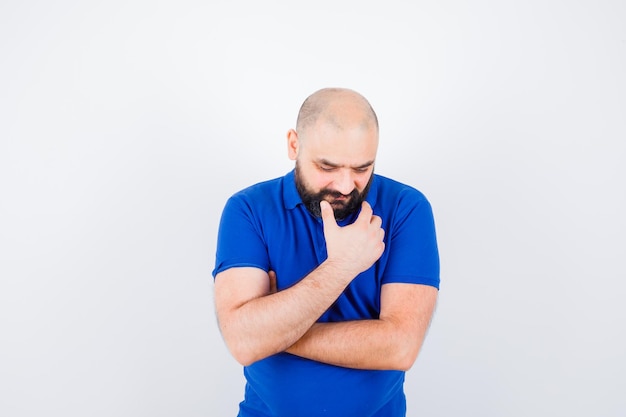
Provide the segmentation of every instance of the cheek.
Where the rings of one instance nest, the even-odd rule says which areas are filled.
[[[364,190],[367,185],[370,178],[370,177],[369,173],[368,175],[360,176],[356,181],[356,185],[358,189],[360,192]]]
[[[315,175],[311,176],[313,181],[311,185],[318,191],[325,188],[329,187],[333,182],[334,178],[332,174],[322,172],[318,171]]]
[[[327,179],[325,173],[321,172],[313,167],[308,165],[302,164],[300,170],[301,179],[307,187],[312,191],[317,192],[327,184]]]

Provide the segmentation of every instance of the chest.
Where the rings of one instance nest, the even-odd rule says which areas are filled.
[[[327,258],[326,244],[324,236],[322,223],[313,218],[301,218],[297,214],[292,218],[288,217],[283,221],[274,225],[271,230],[267,230],[264,236],[270,263],[270,269],[276,273],[277,287],[279,292],[296,284],[321,264]],[[357,276],[322,317],[319,321],[337,321],[373,318],[378,318],[380,307],[380,293],[382,277],[384,270],[384,262],[379,261],[370,268]]]

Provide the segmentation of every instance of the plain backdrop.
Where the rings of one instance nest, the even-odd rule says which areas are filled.
[[[312,92],[327,85],[353,88],[368,97],[381,121],[381,140],[376,171],[412,185],[427,194],[435,211],[442,267],[440,302],[419,359],[407,375],[408,416],[626,416],[626,266],[626,3],[620,0],[570,1],[264,1],[5,1],[0,2],[0,416],[39,416],[234,416],[243,393],[243,372],[224,347],[215,322],[212,279],[217,223],[227,197],[245,186],[284,174],[293,167],[286,154],[286,131],[294,125],[300,103]]]

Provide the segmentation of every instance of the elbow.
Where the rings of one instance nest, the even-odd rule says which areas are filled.
[[[249,366],[251,365],[259,359],[256,358],[248,352],[242,351],[237,351],[232,349],[230,350],[231,354],[238,363],[243,366]]]
[[[243,366],[248,366],[277,352],[268,350],[268,347],[257,343],[251,343],[238,337],[229,338],[224,336],[225,343],[231,355],[237,362]]]
[[[410,370],[414,364],[417,358],[417,355],[402,355],[401,357],[397,358],[395,365],[395,370],[405,371],[405,372]]]
[[[407,343],[409,342],[400,344],[396,347],[394,355],[390,355],[390,359],[392,359],[391,367],[393,370],[406,371],[410,370],[416,361],[419,353],[420,345],[413,343]]]
[[[397,350],[394,354],[386,356],[386,365],[382,365],[381,369],[400,371],[407,371],[411,369],[416,360],[417,355],[413,355]]]
[[[243,343],[239,343],[225,339],[226,345],[231,355],[237,362],[243,366],[247,366],[251,365],[261,359],[264,358],[258,354],[258,350],[250,346]]]
[[[220,325],[220,331],[225,344],[230,354],[237,362],[243,366],[249,366],[256,362],[281,351],[281,350],[269,344],[261,338],[257,337],[251,337],[242,335],[240,329],[229,326],[222,322]]]
[[[243,366],[248,366],[260,359],[255,353],[259,350],[248,341],[247,341],[238,336],[238,332],[230,326],[226,320],[218,320],[220,332],[225,345],[231,355],[237,362]]]
[[[393,336],[389,338],[388,351],[392,353],[387,355],[393,370],[407,371],[411,369],[415,363],[421,350],[424,339],[424,335],[412,329],[405,328],[400,331],[393,333]]]

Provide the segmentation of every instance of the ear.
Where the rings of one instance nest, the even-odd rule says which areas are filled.
[[[288,156],[290,160],[296,160],[298,155],[299,149],[299,141],[297,132],[293,129],[290,129],[287,134],[287,138]]]

